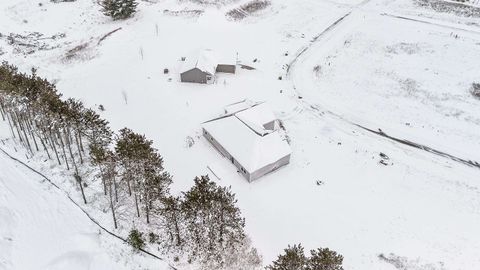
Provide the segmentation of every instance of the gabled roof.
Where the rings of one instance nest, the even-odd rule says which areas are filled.
[[[205,123],[204,122],[203,127],[220,145],[250,173],[276,162],[291,153],[290,147],[286,141],[282,139],[278,131],[270,133],[264,136],[260,136],[251,129],[236,117],[232,115]]]
[[[264,130],[264,125],[273,121],[277,119],[270,108],[267,103],[262,103],[255,105],[248,109],[240,111],[235,114],[240,120],[250,126],[259,128]]]
[[[198,49],[187,56],[181,68],[180,73],[183,73],[192,69],[197,68],[204,72],[208,73],[212,75],[214,74],[217,66],[215,59],[211,50],[203,49]]]
[[[226,114],[232,114],[248,109],[257,104],[257,103],[254,102],[248,99],[244,99],[244,100],[230,104],[224,107],[225,113]]]

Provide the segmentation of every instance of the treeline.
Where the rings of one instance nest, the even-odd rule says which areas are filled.
[[[265,270],[343,270],[343,256],[328,248],[319,248],[315,250],[311,250],[309,258],[305,254],[304,249],[301,244],[290,246],[284,249],[284,253],[278,256],[277,260],[273,261],[271,265],[267,266]]]
[[[148,242],[171,254],[207,265],[209,269],[221,268],[230,269],[255,269],[261,264],[261,260],[255,249],[251,247],[244,230],[245,222],[240,210],[236,205],[236,198],[229,188],[219,186],[206,176],[196,177],[191,189],[176,196],[169,193],[173,177],[163,168],[163,158],[144,135],[138,134],[125,127],[116,134],[109,128],[109,123],[93,110],[85,107],[81,101],[74,99],[63,99],[56,89],[55,85],[37,76],[33,68],[31,74],[19,72],[15,66],[3,62],[0,67],[0,111],[2,119],[7,122],[13,138],[24,146],[31,155],[41,152],[72,173],[85,204],[89,201],[84,189],[87,185],[82,175],[82,169],[88,166],[96,169],[103,194],[109,206],[115,228],[119,228],[119,222],[124,221],[129,226],[139,220],[133,234],[141,244],[143,235],[139,230],[149,230]],[[127,220],[118,217],[127,215]]]

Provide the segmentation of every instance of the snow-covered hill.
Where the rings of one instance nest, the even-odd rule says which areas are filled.
[[[1,153],[0,158],[1,167],[0,172],[0,269],[43,269],[47,270],[60,269],[113,269],[167,269],[168,265],[160,261],[134,254],[133,255],[129,246],[104,232],[98,227],[60,191],[52,186],[38,175]]]
[[[91,107],[105,106],[102,114],[116,130],[128,126],[152,139],[164,157],[166,167],[174,176],[173,193],[188,188],[196,175],[209,173],[207,166],[215,168],[221,185],[231,185],[246,218],[248,233],[268,264],[289,244],[302,242],[306,249],[329,246],[345,256],[345,269],[399,269],[377,256],[388,253],[412,269],[480,269],[480,233],[480,168],[409,146],[362,129],[359,125],[405,140],[409,140],[461,159],[480,162],[480,101],[470,94],[471,83],[479,81],[480,17],[457,15],[462,12],[441,12],[417,0],[399,1],[383,0],[357,1],[285,0],[271,1],[272,5],[237,22],[224,15],[248,1],[232,1],[220,6],[197,5],[189,1],[141,1],[137,15],[131,20],[114,22],[100,13],[95,1],[83,0],[66,3],[53,3],[49,1],[3,0],[0,5],[0,59],[9,61],[25,71],[37,66],[39,74],[57,82],[58,89],[67,97],[78,97]],[[268,101],[287,129],[293,151],[290,165],[253,183],[248,183],[201,136],[200,123],[218,114],[223,106],[245,98]],[[75,224],[66,231],[60,230],[65,247],[82,243],[78,258],[100,265],[113,266],[107,258],[115,260],[125,251],[112,249],[112,242],[95,234],[97,230],[73,210],[60,212],[42,200],[60,200],[55,192],[33,184],[28,173],[14,169],[14,164],[3,158],[0,164],[1,184],[10,188],[0,190],[2,216],[27,211],[36,222],[32,204],[42,205],[53,215],[67,215]],[[219,75],[216,85],[180,84],[178,74],[181,57],[198,48],[205,48],[231,55],[256,70],[239,69],[236,75]],[[21,242],[2,242],[1,250],[8,254],[5,269],[20,269],[15,252],[32,250]],[[9,218],[0,228],[10,234],[17,232],[37,233],[16,218]],[[46,250],[45,264],[65,254],[53,246]],[[191,148],[186,146],[186,137],[193,137],[195,143]],[[48,164],[31,164],[48,173]],[[46,228],[57,225],[42,217]],[[387,154],[386,166],[382,164],[380,153]],[[90,236],[69,237],[84,231]],[[8,136],[6,124],[0,123],[5,132],[4,138]],[[95,257],[85,249],[97,250]],[[19,187],[14,179],[24,179]],[[103,39],[108,32],[122,28]],[[23,205],[24,196],[31,203]]]

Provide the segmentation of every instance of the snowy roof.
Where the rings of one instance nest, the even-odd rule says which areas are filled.
[[[235,56],[230,53],[232,52],[227,53],[223,52],[215,51],[215,58],[217,62],[217,64],[232,65],[236,65],[237,61]]]
[[[250,108],[256,104],[256,103],[248,99],[246,99],[244,100],[230,104],[224,107],[225,113],[226,114],[233,114],[243,110]]]
[[[217,140],[220,145],[249,172],[251,173],[267,165],[274,163],[280,159],[290,154],[291,150],[287,142],[283,140],[278,132],[273,132],[264,136],[260,136],[253,131],[235,116],[229,116],[215,120],[203,124],[203,128],[213,137]]]
[[[239,112],[235,114],[241,121],[253,128],[255,127],[259,128],[264,129],[264,125],[273,121],[277,119],[270,108],[267,103],[260,103],[262,104],[255,105],[248,109]]]
[[[198,49],[187,56],[184,62],[180,71],[182,73],[188,71],[192,69],[197,68],[204,72],[206,72],[212,75],[215,74],[217,64],[211,50],[203,49]]]

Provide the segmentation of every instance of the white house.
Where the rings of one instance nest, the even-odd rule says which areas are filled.
[[[248,181],[252,181],[281,167],[288,164],[290,160],[291,150],[289,145],[281,136],[277,127],[277,120],[271,111],[265,103],[255,105],[245,108],[246,103],[241,104],[236,104],[238,111],[232,111],[232,107],[228,107],[224,110],[230,112],[221,117],[208,121],[203,124],[203,135],[220,153],[229,160]]]

